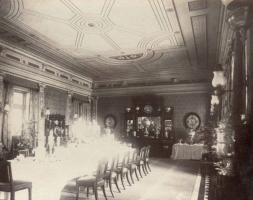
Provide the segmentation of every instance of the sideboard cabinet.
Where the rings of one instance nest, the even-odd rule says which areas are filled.
[[[173,108],[164,106],[162,98],[157,96],[141,96],[133,99],[132,107],[126,108],[125,115],[124,129],[121,133],[121,137],[122,141],[126,142],[132,145],[132,147],[139,148],[150,145],[151,147],[150,156],[159,157],[169,157],[171,154],[174,136],[173,127]]]

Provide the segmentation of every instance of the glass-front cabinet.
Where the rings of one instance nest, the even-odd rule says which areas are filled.
[[[130,143],[133,147],[140,148],[143,146],[151,145],[151,150],[150,152],[151,156],[160,157],[169,157],[171,153],[174,135],[173,128],[173,108],[169,106],[164,106],[162,98],[154,96],[141,96],[133,99],[133,106],[126,108],[125,113],[125,127],[122,133],[122,140],[125,142]]]

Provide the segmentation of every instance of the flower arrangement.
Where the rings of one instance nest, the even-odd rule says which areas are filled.
[[[207,150],[211,151],[214,150],[213,146],[216,145],[216,138],[214,128],[211,126],[202,126],[197,132],[197,133],[199,136],[199,143],[203,143],[207,146]]]
[[[17,145],[17,150],[29,149],[34,147],[33,144],[34,139],[37,137],[37,131],[36,133],[34,124],[37,122],[25,122],[24,124],[23,122],[21,134],[19,137],[19,143]]]

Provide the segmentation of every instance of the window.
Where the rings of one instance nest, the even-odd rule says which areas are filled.
[[[20,136],[22,128],[22,124],[27,121],[28,121],[29,113],[29,102],[30,94],[28,90],[24,88],[14,88],[13,103],[13,118],[12,122],[13,126],[13,133]]]

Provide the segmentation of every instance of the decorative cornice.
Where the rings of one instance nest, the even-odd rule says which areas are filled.
[[[3,72],[10,75],[26,79],[32,81],[40,83],[44,83],[49,86],[55,87],[64,90],[72,90],[74,93],[86,96],[91,94],[91,88],[85,87],[81,85],[61,78],[44,72],[36,69],[32,69],[20,63],[10,61],[6,62],[6,59],[0,57],[0,65]]]
[[[93,79],[84,76],[80,76],[80,74],[75,73],[65,70],[65,69],[63,70],[62,66],[58,65],[55,63],[49,60],[31,52],[32,51],[25,50],[25,49],[11,43],[1,39],[0,37],[0,43],[3,49],[10,49],[12,51],[22,54],[26,54],[30,57],[34,59],[36,59],[36,57],[39,61],[40,63],[41,61],[46,65],[50,65],[58,69],[58,70],[62,70],[72,74],[75,76],[79,77],[86,80],[87,81],[91,82],[92,80]]]
[[[97,89],[93,89],[92,92],[92,96],[102,97],[119,96],[123,96],[149,94],[172,94],[193,93],[206,93],[211,91],[212,87],[211,83],[194,83],[192,84],[180,84],[176,85],[158,86],[149,86],[121,88],[113,88]]]

